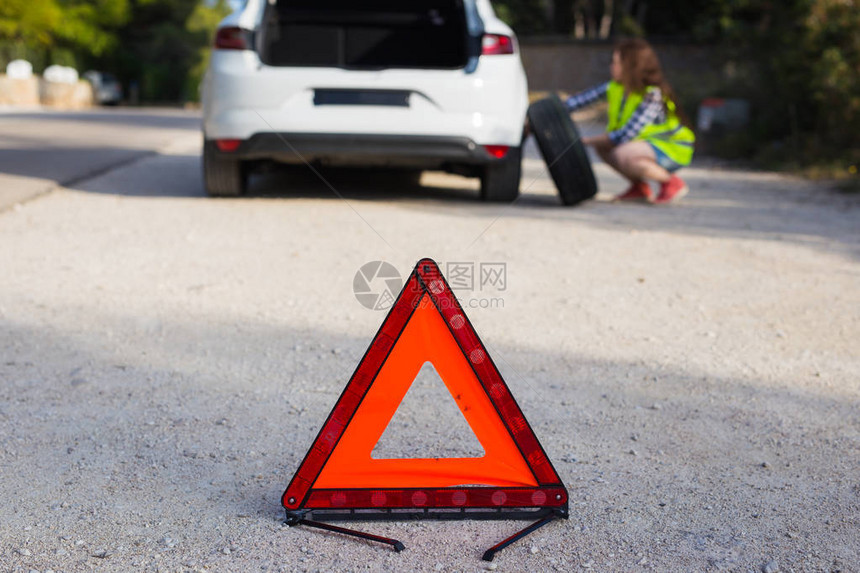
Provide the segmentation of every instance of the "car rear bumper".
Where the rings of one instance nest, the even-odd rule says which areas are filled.
[[[230,138],[249,139],[256,133],[339,134],[372,134],[406,136],[466,137],[481,145],[519,145],[528,105],[526,81],[519,58],[513,54],[484,58],[473,73],[457,70],[386,69],[372,72],[329,68],[277,67],[262,65],[255,53],[215,50],[202,87],[203,130],[207,138]],[[351,92],[357,99],[334,100],[324,97],[332,92]],[[381,92],[401,98],[381,101],[361,99]]]
[[[330,165],[388,167],[411,167],[428,169],[439,168],[449,165],[484,165],[498,160],[484,148],[467,137],[447,136],[412,136],[377,134],[315,134],[293,133],[258,133],[241,143],[235,151],[223,154],[244,160],[273,160],[286,163],[315,163]]]

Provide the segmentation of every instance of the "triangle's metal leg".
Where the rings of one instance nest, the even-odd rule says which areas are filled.
[[[405,547],[402,542],[397,540],[359,531],[336,526],[325,523],[304,519],[298,521],[297,525],[303,525],[334,532],[367,540],[383,543],[392,546],[396,552],[402,551]]]
[[[526,536],[557,518],[558,517],[554,514],[543,518],[511,536],[489,549],[484,553],[482,559],[485,561],[492,561],[496,553],[501,550]]]

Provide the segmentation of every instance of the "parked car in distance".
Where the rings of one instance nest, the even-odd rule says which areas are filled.
[[[121,84],[117,78],[109,73],[90,70],[84,73],[84,78],[90,82],[93,89],[95,102],[101,105],[117,105],[122,101],[123,93]]]
[[[495,15],[489,0],[251,0],[221,22],[202,89],[204,146],[203,167],[205,186],[211,196],[238,196],[246,190],[249,168],[262,161],[340,166],[381,167],[415,171],[437,169],[481,178],[481,196],[488,201],[512,201],[519,193],[521,151],[528,100],[526,79],[514,32]]]

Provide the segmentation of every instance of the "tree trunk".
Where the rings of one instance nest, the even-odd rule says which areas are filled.
[[[614,0],[604,0],[604,7],[601,19],[599,33],[599,37],[602,39],[607,39],[610,35],[612,26],[614,11]]]
[[[575,18],[574,37],[577,39],[581,39],[585,38],[585,24],[583,15],[579,10],[575,14]]]
[[[597,38],[597,33],[595,0],[584,0],[581,5],[578,13],[582,15],[584,26],[584,36],[590,38]],[[603,0],[597,0],[598,2]]]

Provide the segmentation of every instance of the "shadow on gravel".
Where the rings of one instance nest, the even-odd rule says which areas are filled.
[[[57,185],[74,185],[150,155],[177,137],[186,133],[198,133],[200,126],[199,115],[180,110],[138,109],[101,109],[92,111],[21,113],[0,114],[0,179],[5,175],[30,178],[34,181],[6,180],[0,181],[0,205],[4,205],[4,198],[14,201],[33,197]],[[10,192],[4,194],[4,186],[12,188]]]
[[[456,183],[450,187],[439,187],[423,184],[407,173],[380,169],[326,168],[315,168],[316,173],[306,166],[275,165],[252,179],[248,195],[252,197],[267,197],[315,199],[331,199],[338,200],[342,197],[351,201],[380,201],[404,203],[417,200],[431,202],[441,206],[453,202],[461,206],[480,203],[477,180],[451,176]]]
[[[680,204],[669,207],[610,203],[607,198],[623,190],[625,183],[602,165],[595,166],[603,193],[597,199],[572,208],[561,206],[545,173],[532,162],[524,168],[523,189],[530,188],[512,205],[487,204],[480,201],[477,180],[453,176],[425,175],[424,181],[444,181],[446,186],[427,184],[421,185],[383,170],[323,169],[319,171],[325,181],[305,166],[272,166],[252,176],[248,196],[236,199],[207,199],[224,202],[282,198],[285,204],[294,199],[311,199],[337,202],[346,199],[360,211],[362,202],[394,203],[404,210],[433,211],[446,215],[485,219],[495,232],[504,232],[505,221],[522,218],[614,229],[650,231],[681,235],[743,238],[772,241],[786,241],[816,249],[831,250],[837,245],[852,256],[860,257],[860,228],[856,223],[860,207],[860,197],[841,194],[806,182],[771,174],[691,168],[683,173],[693,191]],[[199,155],[160,155],[141,159],[117,172],[76,184],[73,188],[81,191],[140,197],[193,197],[206,199],[202,184]]]
[[[98,329],[46,330],[6,321],[0,324],[0,342],[6,350],[0,368],[0,424],[4,428],[0,449],[5,477],[0,486],[7,512],[0,525],[6,543],[53,555],[58,535],[85,536],[88,543],[109,543],[113,568],[126,569],[136,555],[161,552],[161,566],[172,566],[191,553],[213,560],[225,545],[289,561],[304,556],[297,551],[284,552],[283,544],[313,543],[312,565],[326,571],[352,541],[323,533],[275,528],[281,513],[279,497],[372,336],[357,338],[231,318],[184,323],[168,318],[99,317]],[[844,396],[775,387],[761,381],[709,378],[670,368],[500,347],[494,350],[505,361],[508,381],[571,493],[571,520],[541,531],[542,554],[528,553],[528,542],[504,556],[522,570],[544,570],[548,556],[579,562],[589,558],[598,570],[633,570],[643,556],[657,570],[726,568],[752,571],[771,558],[789,570],[817,570],[860,560],[856,537],[860,507],[860,426],[855,414],[859,405]],[[426,547],[397,557],[401,569],[415,569],[428,550],[444,553],[458,525],[435,526],[431,532],[405,524],[390,527],[409,544],[418,536]],[[378,560],[380,548],[357,545],[356,552]],[[477,557],[460,548],[454,552],[467,561]],[[493,537],[496,525],[481,524],[481,530]],[[178,544],[176,551],[163,548],[164,538]],[[367,526],[378,533],[389,526]]]
[[[463,178],[451,178],[463,183],[462,187],[435,187],[422,185],[405,174],[385,170],[332,168],[321,168],[315,173],[305,166],[270,165],[256,171],[251,175],[247,194],[239,198],[208,198],[203,187],[200,159],[199,155],[159,155],[140,159],[118,171],[70,185],[70,189],[93,193],[139,197],[168,197],[199,198],[226,203],[259,199],[315,199],[339,201],[396,202],[407,204],[417,200],[443,205],[452,203],[481,206],[477,184]]]
[[[58,184],[74,186],[78,181],[82,181],[141,158],[154,155],[154,152],[143,149],[126,148],[110,146],[98,147],[85,146],[79,147],[53,146],[47,147],[43,146],[38,148],[26,147],[12,149],[0,147],[0,174],[4,174],[50,180]]]

